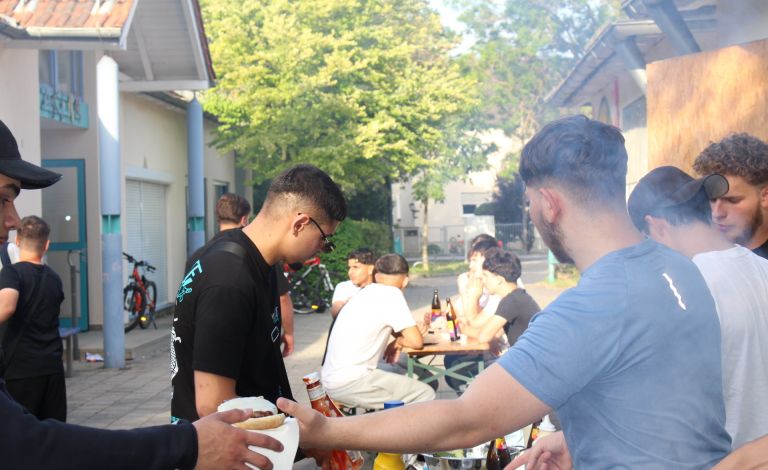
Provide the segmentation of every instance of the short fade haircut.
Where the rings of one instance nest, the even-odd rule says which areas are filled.
[[[44,252],[46,243],[49,239],[50,233],[50,226],[42,218],[33,215],[25,217],[21,219],[17,234],[21,242],[25,244],[29,243],[28,247],[40,253]]]
[[[562,117],[544,126],[523,148],[520,164],[520,175],[527,186],[535,187],[552,183],[565,189],[582,205],[603,205],[624,206],[626,202],[626,192],[627,154],[624,144],[624,138],[618,128],[580,115]]]
[[[644,218],[647,215],[667,221],[670,225],[677,226],[687,225],[696,222],[701,222],[707,225],[711,224],[711,208],[708,197],[705,192],[701,191],[692,198],[684,203],[672,206],[651,210],[648,214],[644,214],[641,222],[639,217],[637,221],[633,217],[633,222],[642,233],[649,234],[648,225]]]
[[[718,142],[712,143],[697,156],[693,165],[694,170],[701,175],[707,175],[715,173],[742,177],[753,186],[759,186],[768,183],[768,144],[758,138],[746,133],[732,134]]]
[[[219,223],[226,222],[235,223],[239,223],[243,217],[248,215],[251,211],[251,206],[246,199],[236,194],[228,193],[224,193],[218,200],[216,204],[216,213]]]
[[[379,273],[391,275],[397,275],[408,274],[409,270],[408,262],[402,255],[395,253],[390,253],[385,255],[384,255],[377,259],[374,266],[375,273]]]
[[[373,251],[366,247],[362,247],[352,251],[347,255],[347,260],[351,260],[355,259],[361,263],[367,265],[374,265],[376,261],[375,255]]]
[[[289,198],[293,197],[297,199],[308,203],[313,208],[323,211],[323,216],[334,221],[341,221],[345,219],[347,214],[347,204],[340,188],[325,172],[310,164],[299,164],[282,172],[272,181],[266,197],[265,206],[281,197]]]
[[[483,264],[483,270],[493,273],[502,277],[508,282],[512,283],[517,281],[521,274],[521,263],[518,257],[514,254],[497,247],[486,251],[485,256],[485,260]]]

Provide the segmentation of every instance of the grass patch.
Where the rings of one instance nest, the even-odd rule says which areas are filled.
[[[419,261],[414,263],[410,269],[411,274],[427,277],[433,276],[456,275],[467,271],[468,267],[466,262],[462,260],[430,261],[429,266],[430,270],[425,270],[423,264]]]

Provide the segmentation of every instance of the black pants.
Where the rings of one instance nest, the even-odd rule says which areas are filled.
[[[64,422],[66,421],[67,405],[64,372],[32,378],[6,380],[6,387],[11,396],[31,413],[41,420],[52,418]]]

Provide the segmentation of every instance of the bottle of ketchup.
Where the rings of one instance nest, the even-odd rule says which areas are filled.
[[[321,382],[320,382],[318,373],[314,372],[302,377],[306,386],[312,408],[318,411],[328,417],[340,417],[344,416],[327,394]],[[358,451],[333,450],[331,456],[331,466],[332,470],[357,470],[361,468],[364,462],[362,454]]]

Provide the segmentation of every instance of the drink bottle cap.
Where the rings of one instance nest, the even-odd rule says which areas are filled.
[[[319,381],[319,375],[317,372],[313,372],[308,374],[303,377],[303,381],[307,384]]]
[[[394,401],[387,401],[383,403],[384,407],[384,409],[388,409],[397,407],[405,405],[403,401],[396,400],[392,400]]]
[[[549,415],[545,415],[543,418],[539,428],[540,431],[549,432],[555,432],[556,430],[555,426],[552,423],[549,417]]]

